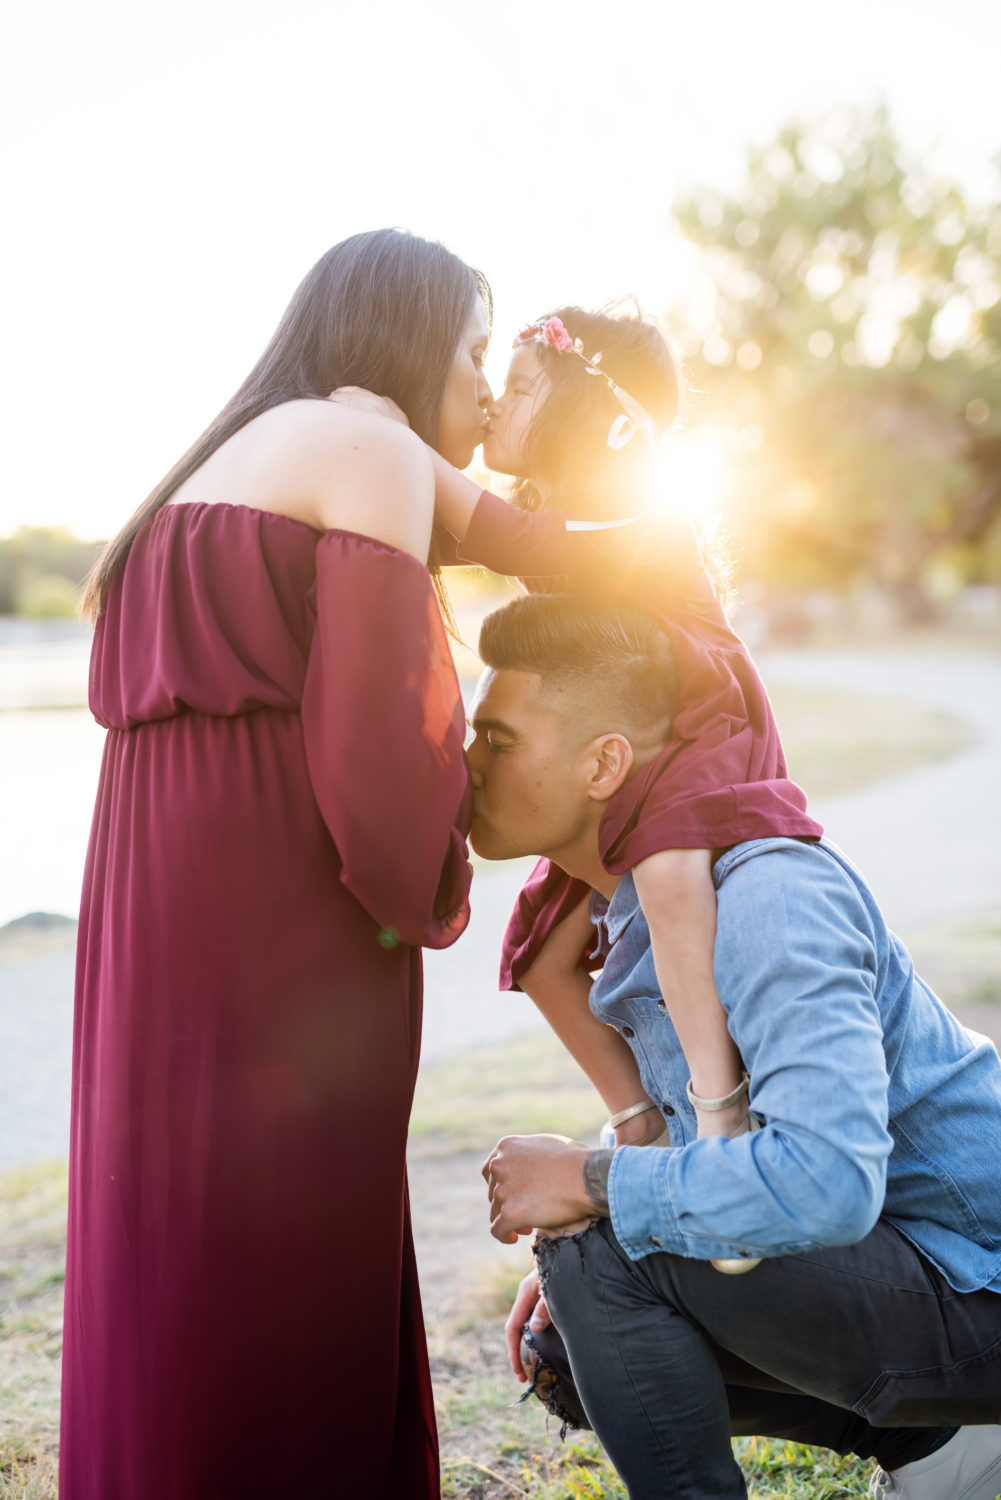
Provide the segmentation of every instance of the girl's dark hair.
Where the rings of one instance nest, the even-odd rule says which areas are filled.
[[[623,449],[611,450],[606,443],[610,427],[622,410],[605,381],[589,372],[582,359],[539,342],[535,347],[551,387],[533,416],[525,444],[526,466],[546,491],[546,507],[579,514],[584,489],[589,518],[594,519],[594,502],[603,503],[609,518],[643,511],[658,490],[655,458],[643,436],[637,433]],[[684,392],[681,369],[659,324],[643,315],[636,303],[628,299],[594,313],[573,305],[555,309],[544,317],[558,317],[592,362],[600,354],[600,368],[647,411],[662,434],[677,421]],[[731,562],[718,535],[699,536],[702,556],[721,596],[725,596]],[[522,478],[513,491],[514,502],[527,509],[542,509],[542,496],[534,483]],[[600,495],[595,495],[595,476],[600,476]]]
[[[608,431],[621,409],[604,380],[589,373],[586,365],[574,355],[540,343],[534,345],[551,386],[534,415],[526,442],[527,466],[547,491],[549,506],[572,512],[579,504],[580,477],[607,470],[616,492],[608,495],[609,506],[636,504],[629,497],[636,485],[644,481],[650,468],[648,446],[639,434],[618,453],[607,448]],[[642,316],[637,308],[615,304],[597,313],[574,306],[566,306],[544,315],[560,319],[573,339],[579,339],[589,360],[600,354],[600,368],[645,408],[662,432],[671,427],[679,413],[680,379],[677,364],[660,326]],[[534,484],[522,479],[514,496],[524,508],[537,509],[542,503]]]
[[[124,562],[140,528],[215,451],[246,424],[269,409],[294,399],[324,399],[338,385],[360,385],[393,399],[406,414],[414,431],[432,446],[437,440],[440,409],[450,367],[478,295],[492,312],[492,296],[486,279],[441,245],[393,228],[352,235],[326,252],[301,282],[264,353],[231,400],[108,544],[85,583],[80,612],[93,621],[101,614],[111,581]],[[437,573],[433,555],[429,565]]]

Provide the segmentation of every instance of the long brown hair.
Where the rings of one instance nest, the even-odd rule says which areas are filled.
[[[477,295],[492,309],[491,289],[483,276],[441,245],[393,228],[352,235],[326,252],[301,282],[265,351],[230,401],[107,545],[84,584],[80,613],[94,621],[101,615],[111,581],[124,562],[140,528],[215,451],[250,421],[269,409],[294,399],[324,399],[338,385],[360,385],[393,399],[406,414],[415,433],[433,446],[437,438],[440,409],[449,371]],[[437,573],[434,556],[428,565]]]

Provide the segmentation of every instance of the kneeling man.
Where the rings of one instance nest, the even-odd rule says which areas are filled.
[[[735,1434],[775,1435],[877,1459],[871,1494],[909,1500],[993,1500],[1001,1487],[1001,1260],[1001,1066],[993,1045],[964,1029],[918,977],[856,869],[827,841],[764,838],[723,850],[713,865],[719,911],[714,973],[730,1029],[750,1076],[750,1103],[763,1128],[737,1137],[697,1139],[684,1058],[658,992],[648,930],[630,877],[610,878],[599,859],[598,827],[607,799],[662,747],[670,727],[663,694],[651,693],[650,661],[667,662],[670,644],[645,612],[593,606],[572,597],[528,596],[491,615],[484,624],[479,648],[486,665],[470,716],[475,738],[468,752],[475,794],[471,843],[483,857],[543,854],[594,889],[591,911],[605,963],[589,994],[592,1017],[621,1033],[673,1144],[598,1151],[554,1135],[501,1140],[485,1166],[495,1236],[510,1243],[535,1228],[576,1232],[538,1238],[536,1252],[549,1311],[565,1344],[580,1402],[634,1500],[744,1497],[747,1492],[728,1440]],[[508,1326],[515,1369],[521,1328],[539,1299],[535,1273],[524,1283]],[[721,1276],[710,1261],[763,1260],[746,1276]]]

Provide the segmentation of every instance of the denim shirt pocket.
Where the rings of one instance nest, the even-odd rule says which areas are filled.
[[[997,1232],[1001,1195],[1001,1188],[991,1160],[985,1159],[980,1176],[960,1186],[942,1162],[931,1159],[897,1123],[891,1121],[890,1130],[894,1142],[884,1213],[888,1220],[915,1245],[958,1292],[971,1293],[989,1286],[1001,1292],[1001,1236]],[[984,1225],[985,1214],[994,1223],[995,1233]]]

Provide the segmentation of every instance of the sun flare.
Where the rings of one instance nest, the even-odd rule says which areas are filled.
[[[672,509],[682,508],[696,519],[703,521],[720,509],[725,485],[728,456],[724,437],[710,429],[703,429],[686,435],[668,438],[657,459],[659,499],[663,505]]]

